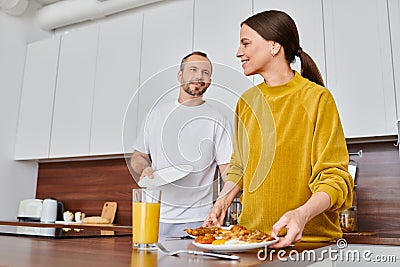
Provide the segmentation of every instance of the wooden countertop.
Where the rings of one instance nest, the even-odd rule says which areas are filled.
[[[369,233],[368,232],[354,233],[344,234],[342,237],[346,239],[348,243],[355,244],[360,244],[383,245],[387,245],[400,246],[400,230],[398,231],[389,231],[385,232]]]
[[[0,266],[8,266],[29,267],[36,266],[45,267],[50,266],[67,267],[76,266],[117,267],[121,266],[142,267],[152,266],[161,267],[178,267],[197,266],[201,267],[232,266],[238,267],[245,266],[256,266],[271,260],[269,255],[265,261],[257,259],[257,250],[253,250],[236,254],[241,257],[240,261],[223,260],[207,257],[198,257],[190,255],[182,255],[178,257],[166,256],[157,251],[148,252],[132,250],[131,236],[65,239],[53,239],[34,237],[0,235]],[[343,236],[349,244],[367,244],[400,245],[400,231],[395,232],[352,234]],[[287,254],[294,250],[298,252],[316,249],[335,244],[333,243],[312,243],[300,242],[286,250]],[[186,249],[197,250],[195,246],[191,244],[192,240],[163,240],[164,245],[171,250],[178,249]],[[67,225],[61,224],[26,223],[18,222],[0,222],[0,225],[34,226],[43,227],[64,227]],[[90,228],[101,229],[131,231],[131,226],[105,225],[83,225]],[[280,263],[274,254],[273,260],[276,265]],[[75,226],[82,227],[81,223]],[[75,223],[68,226],[74,227]]]
[[[155,266],[160,267],[176,267],[199,266],[203,267],[226,266],[233,266],[237,267],[246,266],[254,266],[264,262],[257,259],[257,250],[251,251],[244,253],[234,253],[241,257],[240,261],[235,261],[223,260],[207,257],[198,257],[190,255],[182,255],[178,257],[166,256],[157,251],[148,252],[138,251],[132,249],[131,237],[100,238],[64,239],[55,240],[53,239],[7,236],[0,235],[0,266],[16,266],[20,267],[31,266],[45,267],[56,266],[60,267],[67,266],[86,266],[107,267],[111,266],[116,267],[124,266],[139,267]],[[164,245],[171,249],[195,249],[190,240],[173,240],[169,241],[164,241]],[[321,243],[305,244],[303,243],[298,245],[298,249],[313,249],[328,245],[328,243]]]
[[[28,266],[41,266],[39,267],[56,266],[60,267],[67,266],[86,266],[107,267],[111,266],[116,267],[122,266],[141,267],[153,266],[162,267],[178,267],[197,266],[201,267],[232,266],[238,267],[245,266],[255,266],[271,260],[267,257],[266,261],[262,261],[257,258],[257,250],[254,250],[242,253],[234,253],[241,257],[240,261],[235,261],[223,260],[206,257],[198,257],[190,255],[182,255],[178,257],[166,256],[157,251],[147,252],[132,250],[131,236],[99,238],[53,239],[30,237],[21,237],[4,235],[0,235],[0,266],[17,266],[21,267]],[[311,243],[301,242],[286,251],[288,255],[293,249],[298,252],[316,249],[334,244],[335,243]],[[170,249],[197,249],[191,244],[192,240],[164,240],[163,242],[166,247]],[[371,241],[373,245],[377,240],[383,240],[385,237],[371,236],[353,236],[347,241],[351,244],[353,239],[362,238],[364,242]],[[391,240],[397,238],[396,244],[399,244],[399,236],[395,237],[393,236],[388,239]],[[274,256],[273,258],[274,262],[280,263]],[[360,243],[360,239],[355,241],[355,243]]]

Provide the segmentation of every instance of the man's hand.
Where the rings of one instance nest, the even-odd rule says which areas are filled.
[[[151,177],[148,174],[150,173],[152,179],[153,177],[153,169],[145,171],[146,168],[151,168],[151,164],[150,155],[135,150],[131,157],[130,161],[130,165],[132,172],[133,175],[137,183],[142,177],[147,176]],[[145,175],[142,174],[145,173]]]
[[[143,171],[141,175],[140,176],[139,180],[140,180],[144,177],[147,177],[153,179],[154,177],[153,172],[155,171],[151,168],[153,167],[146,167]]]

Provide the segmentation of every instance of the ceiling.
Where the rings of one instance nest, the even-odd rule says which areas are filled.
[[[172,1],[170,0],[30,0],[38,3],[42,6],[37,10],[35,15],[38,26],[44,30],[52,30],[69,25],[85,21],[98,19],[109,15],[157,2],[164,1]],[[10,15],[18,16],[23,14],[28,5],[28,0],[4,0],[0,0],[0,10]]]

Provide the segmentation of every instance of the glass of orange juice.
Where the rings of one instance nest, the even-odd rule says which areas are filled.
[[[144,250],[148,250],[157,249],[158,236],[159,228],[160,206],[161,200],[161,190],[157,189],[133,189],[132,192],[133,196],[132,211],[132,238],[133,248]]]

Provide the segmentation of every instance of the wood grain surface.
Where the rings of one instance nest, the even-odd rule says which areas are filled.
[[[48,162],[39,164],[39,171],[36,197],[42,199],[52,197],[63,202],[66,210],[86,212],[86,216],[100,216],[105,202],[117,202],[118,206],[114,222],[115,224],[126,225],[131,225],[131,220],[132,206],[131,208],[132,195],[131,190],[138,187],[131,175],[126,164],[125,159],[109,159],[105,160],[92,160],[61,162]],[[57,219],[62,220],[62,216]]]
[[[394,146],[393,142],[384,142],[380,143],[371,143],[353,144],[348,146],[350,152],[356,152],[362,149],[362,157],[354,156],[350,158],[358,162],[356,180],[357,186],[356,190],[357,200],[357,212],[359,231],[367,231],[398,230],[400,223],[400,160],[398,147]]]

